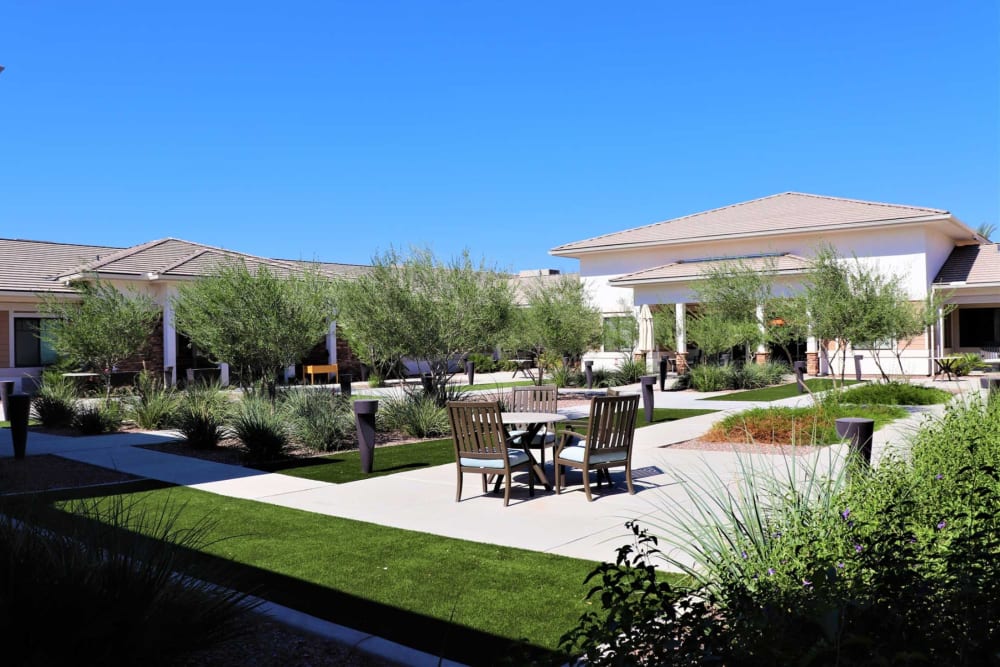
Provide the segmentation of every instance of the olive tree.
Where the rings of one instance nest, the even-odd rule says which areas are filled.
[[[335,287],[339,306],[338,327],[354,350],[368,351],[374,363],[390,363],[404,357],[428,362],[438,400],[444,400],[446,384],[453,374],[452,367],[465,353],[497,346],[507,333],[515,306],[507,275],[482,262],[475,264],[467,251],[449,261],[440,260],[428,249],[413,249],[406,257],[392,249],[373,258],[371,270],[356,279],[338,280]]]
[[[840,357],[842,379],[845,372],[847,349],[871,349],[873,358],[883,378],[889,379],[881,358],[882,351],[893,348],[901,373],[905,376],[901,355],[914,338],[922,334],[933,322],[943,304],[944,296],[933,292],[924,302],[911,302],[905,287],[905,276],[885,271],[854,258],[842,258],[832,247],[821,247],[813,259],[810,273],[805,285],[804,298],[814,335],[825,341],[835,341],[834,358]]]
[[[754,266],[742,260],[733,260],[716,265],[708,266],[693,287],[699,306],[699,313],[694,316],[688,330],[688,337],[710,357],[740,346],[744,347],[748,360],[759,344],[765,343],[765,331],[758,317],[758,306],[766,310],[772,298],[773,268],[769,263],[762,268]]]
[[[300,361],[327,333],[336,313],[331,280],[312,268],[280,275],[263,264],[253,270],[241,261],[232,261],[222,265],[210,275],[181,287],[173,302],[175,325],[196,346],[217,362],[227,362],[237,371],[241,385],[248,386],[263,381],[273,397],[275,380],[283,369]]]
[[[600,310],[592,303],[584,283],[575,277],[561,276],[554,280],[537,280],[526,285],[524,290],[527,297],[527,305],[517,310],[508,345],[518,349],[529,349],[535,352],[539,369],[537,380],[538,384],[542,383],[546,371],[558,358],[579,356],[600,342],[602,326]]]
[[[41,331],[40,336],[60,356],[100,374],[106,390],[106,396],[110,396],[111,375],[117,365],[144,352],[150,341],[161,315],[160,309],[149,296],[123,292],[111,285],[99,282],[75,284],[80,296],[79,301],[68,301],[49,296],[42,298],[40,309],[41,314],[53,317]]]

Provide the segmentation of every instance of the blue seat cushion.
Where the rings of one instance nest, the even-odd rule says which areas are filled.
[[[556,438],[554,432],[550,432],[546,429],[543,429],[532,439],[531,446],[541,446],[553,444]],[[519,445],[523,446],[521,440],[528,431],[522,430],[513,430],[509,432],[511,439]]]
[[[595,452],[590,455],[589,463],[594,464],[617,462],[624,464],[627,456],[625,452]],[[564,447],[559,453],[560,458],[580,463],[584,462],[584,455],[586,448],[585,443],[582,445],[575,445]]]
[[[477,467],[495,469],[504,469],[504,463],[501,458],[491,459],[481,459],[460,457],[460,465],[468,467]],[[522,450],[513,448],[507,449],[509,463],[511,467],[527,462],[529,459],[527,453]]]

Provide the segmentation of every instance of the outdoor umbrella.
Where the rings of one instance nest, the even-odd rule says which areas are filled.
[[[653,318],[652,314],[648,305],[644,304],[640,307],[639,318],[638,350],[651,353],[654,349],[654,341]]]

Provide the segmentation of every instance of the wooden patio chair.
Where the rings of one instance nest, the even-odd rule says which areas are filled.
[[[554,385],[545,385],[541,386],[515,387],[512,390],[511,412],[530,412],[553,413],[557,412],[558,404],[558,388]],[[545,464],[545,446],[554,446],[556,439],[555,424],[549,423],[538,432],[529,443],[522,442],[527,431],[521,430],[515,430],[509,431],[515,446],[536,448],[540,449],[540,463],[543,468]]]
[[[463,401],[451,401],[447,405],[455,449],[457,472],[457,483],[456,502],[461,500],[464,473],[482,474],[483,492],[487,492],[487,475],[498,475],[496,491],[502,479],[505,483],[504,505],[508,507],[513,471],[524,468],[529,474],[529,495],[533,497],[534,489],[534,477],[531,473],[531,458],[523,450],[510,447],[510,439],[501,420],[499,402]]]
[[[609,468],[624,466],[627,486],[630,494],[634,494],[632,479],[631,458],[636,416],[639,402],[639,395],[625,395],[612,397],[597,397],[592,399],[586,434],[584,435],[565,430],[554,453],[554,467],[556,491],[559,495],[564,479],[564,466],[581,469],[584,488],[588,501],[592,501],[589,474],[592,470],[597,471],[599,485],[602,473],[610,484]]]

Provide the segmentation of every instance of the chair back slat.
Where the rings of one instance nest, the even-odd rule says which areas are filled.
[[[538,412],[553,413],[558,411],[558,388],[554,385],[545,385],[541,386],[515,387],[512,390],[512,412]]]
[[[629,451],[632,445],[639,399],[638,395],[624,395],[626,396],[600,397],[592,398],[587,439],[587,446],[589,453],[598,452]]]
[[[447,404],[457,458],[492,459],[504,459],[506,455],[506,434],[500,415],[499,402],[453,401]]]

